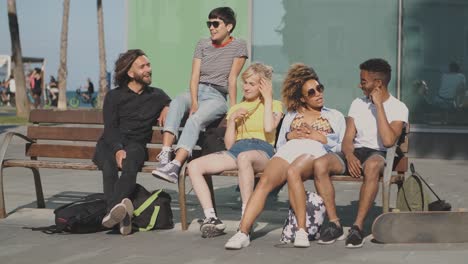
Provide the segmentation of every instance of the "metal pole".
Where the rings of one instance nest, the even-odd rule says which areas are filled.
[[[252,55],[253,38],[253,0],[249,0],[248,3],[248,34],[247,45],[249,57],[248,61],[249,59],[250,63],[252,61],[253,53]]]
[[[397,86],[397,98],[401,100],[401,94],[402,72],[402,43],[403,35],[402,37],[403,10],[403,0],[398,0],[398,22],[397,43],[397,78],[396,82]]]

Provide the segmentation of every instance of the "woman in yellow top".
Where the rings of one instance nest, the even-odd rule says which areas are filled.
[[[226,170],[238,170],[239,184],[241,194],[243,211],[253,191],[254,185],[254,173],[263,171],[270,158],[274,155],[274,146],[276,134],[276,129],[283,115],[281,101],[273,100],[271,83],[272,73],[272,67],[259,63],[252,63],[242,75],[243,83],[243,98],[242,102],[231,107],[227,114],[227,126],[224,139],[227,151],[218,152],[198,158],[188,164],[188,172],[191,179],[193,188],[204,210],[205,218],[201,227],[202,237],[214,237],[224,233],[225,226],[215,213],[209,189],[205,179],[203,175],[214,175]]]

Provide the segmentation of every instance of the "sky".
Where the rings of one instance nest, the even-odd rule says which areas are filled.
[[[60,40],[63,9],[63,0],[16,0],[16,4],[23,57],[42,57],[46,59],[46,83],[51,75],[57,76],[60,54]],[[85,85],[89,76],[98,87],[99,67],[97,16],[97,0],[71,0],[69,18],[67,62],[68,71],[67,84],[67,90],[71,91]],[[103,0],[104,25],[107,71],[112,72],[114,68],[114,63],[120,53],[126,50],[127,15],[126,10],[126,0]],[[7,0],[0,0],[0,48],[0,54],[11,55],[11,43],[8,22]]]

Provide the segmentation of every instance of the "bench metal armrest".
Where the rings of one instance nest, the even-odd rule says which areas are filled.
[[[21,138],[30,143],[34,143],[35,141],[24,135],[19,133],[13,132],[8,132],[5,136],[2,145],[0,149],[0,218],[5,218],[6,216],[4,196],[3,185],[3,165],[6,152],[9,145],[11,141],[14,136]],[[33,169],[35,183],[36,189],[36,194],[39,208],[44,208],[45,206],[42,189],[40,182],[40,177],[38,171]]]
[[[36,141],[31,139],[28,137],[20,133],[14,132],[9,132],[5,135],[0,151],[0,166],[3,167],[3,163],[7,149],[10,143],[14,136],[21,138],[30,143],[35,143]]]

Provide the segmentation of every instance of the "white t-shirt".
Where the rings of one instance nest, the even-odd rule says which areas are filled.
[[[16,93],[16,84],[14,79],[11,79],[9,82],[9,89],[11,93]]]
[[[378,150],[384,151],[386,150],[378,133],[377,129],[376,106],[366,97],[354,99],[349,110],[348,116],[353,118],[357,133],[354,142],[355,148],[365,147]],[[408,109],[406,105],[391,95],[384,103],[384,108],[387,119],[390,124],[393,121],[403,121],[404,123],[408,123]]]

